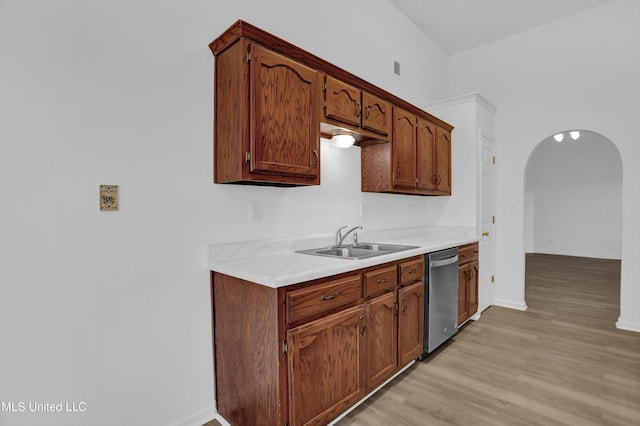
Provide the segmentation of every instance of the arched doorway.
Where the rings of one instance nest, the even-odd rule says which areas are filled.
[[[597,133],[585,130],[575,131],[566,130],[549,136],[539,143],[529,157],[525,171],[524,220],[524,244],[528,264],[532,258],[529,254],[559,256],[620,261],[622,252],[622,159],[616,146],[608,139]],[[552,260],[561,263],[563,258],[559,257]],[[619,314],[619,295],[616,306]],[[616,286],[619,291],[619,277]]]

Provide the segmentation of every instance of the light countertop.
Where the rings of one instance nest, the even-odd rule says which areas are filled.
[[[425,227],[378,231],[361,231],[358,236],[361,243],[368,242],[397,244],[415,246],[419,248],[357,260],[335,258],[297,253],[294,251],[333,245],[334,236],[330,234],[298,238],[230,243],[209,245],[209,270],[275,288],[351,271],[409,257],[478,241],[477,229],[472,227],[443,227],[429,226]]]

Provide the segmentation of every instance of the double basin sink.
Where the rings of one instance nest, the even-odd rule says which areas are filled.
[[[360,243],[356,245],[344,246],[336,246],[319,248],[297,251],[299,253],[321,256],[345,259],[360,259],[378,256],[402,251],[417,248],[417,246],[411,246],[391,244],[367,243]]]

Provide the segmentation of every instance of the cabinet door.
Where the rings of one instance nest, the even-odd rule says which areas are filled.
[[[459,265],[458,278],[458,321],[458,325],[460,325],[469,317],[468,304],[468,291],[469,287],[468,280],[468,265]]]
[[[366,356],[367,360],[366,375],[366,384],[367,390],[371,390],[388,378],[397,370],[397,325],[396,292],[394,291],[378,297],[369,302],[365,308],[366,328],[365,334],[366,338]]]
[[[416,117],[412,114],[399,108],[393,107],[393,138],[391,142],[392,154],[392,165],[393,187],[412,188],[416,188],[416,174],[415,170],[416,164]]]
[[[378,133],[385,136],[389,135],[391,127],[391,108],[389,103],[380,98],[366,92],[362,92],[363,115],[362,118],[362,128]]]
[[[437,127],[436,130],[436,173],[437,177],[436,188],[437,191],[445,194],[451,194],[451,133],[443,128]]]
[[[416,156],[417,168],[417,188],[422,190],[433,191],[436,189],[435,184],[437,180],[437,176],[435,168],[435,154],[436,126],[428,121],[418,117]]]
[[[469,265],[469,276],[468,309],[468,314],[469,316],[473,315],[477,312],[478,308],[478,261],[472,261]]]
[[[399,289],[399,298],[398,341],[399,358],[398,362],[400,367],[405,365],[413,360],[421,354],[423,350],[424,330],[424,283],[420,281],[410,285]]]
[[[325,82],[325,116],[337,120],[360,127],[361,107],[361,94],[360,90],[354,87],[326,75]]]
[[[250,172],[255,173],[262,173],[299,176],[313,178],[319,175],[319,126],[317,112],[317,72],[312,69],[272,51],[254,44],[251,51],[250,74],[250,124]]]
[[[359,399],[364,396],[364,330],[365,318],[364,307],[360,305],[298,327],[287,332],[288,352],[289,406],[291,425],[326,424]]]

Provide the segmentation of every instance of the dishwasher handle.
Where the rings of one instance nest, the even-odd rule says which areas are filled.
[[[446,266],[447,265],[458,262],[458,255],[448,258],[444,258],[446,259],[432,261],[430,262],[430,266],[431,268],[436,267]]]

